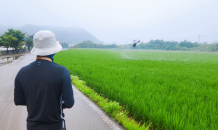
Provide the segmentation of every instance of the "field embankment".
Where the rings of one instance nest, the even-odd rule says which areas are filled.
[[[218,103],[217,99],[218,87],[218,53],[201,53],[187,52],[135,51],[120,51],[102,50],[80,49],[73,49],[68,51],[63,51],[55,55],[55,62],[65,66],[69,69],[70,73],[78,76],[87,83],[87,85],[100,94],[109,99],[118,102],[129,111],[132,117],[143,122],[153,122],[155,126],[160,129],[193,130],[214,130],[218,129],[218,122],[217,113]]]

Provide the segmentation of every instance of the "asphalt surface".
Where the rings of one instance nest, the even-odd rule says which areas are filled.
[[[14,103],[14,79],[16,75],[20,68],[34,61],[36,56],[31,54],[23,54],[22,56],[16,57],[17,55],[4,56],[0,56],[0,130],[26,130],[26,125],[27,111],[25,106],[15,106]],[[89,99],[73,86],[74,95],[75,101],[73,108],[64,110],[66,122],[66,126],[67,130],[123,130],[123,128],[111,118],[106,115],[102,110]]]

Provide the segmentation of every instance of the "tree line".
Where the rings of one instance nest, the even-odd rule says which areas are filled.
[[[93,43],[92,41],[84,41],[80,43],[79,43],[72,47],[73,48],[109,48],[126,49],[147,49],[164,50],[174,50],[191,51],[217,51],[218,49],[218,43],[210,44],[199,44],[196,42],[192,42],[184,40],[184,41],[179,42],[175,41],[171,41],[155,40],[151,40],[147,43],[144,43],[142,42],[135,47],[131,47],[133,46],[131,44],[123,45],[114,45],[116,44],[106,45]]]
[[[155,40],[151,40],[147,43],[143,43],[139,44],[136,48],[141,49],[150,49],[167,50],[173,50],[190,51],[217,51],[218,49],[218,43],[210,44],[200,44],[196,42],[193,42],[185,40],[180,42],[175,41],[171,41]]]
[[[33,35],[26,36],[26,33],[22,32],[23,31],[12,29],[13,28],[9,29],[5,32],[3,33],[5,34],[0,35],[0,46],[2,46],[6,48],[7,48],[7,52],[8,50],[8,48],[13,48],[16,50],[14,51],[21,49],[25,49],[21,46],[25,45],[29,50],[32,46],[33,48]]]
[[[79,43],[72,47],[73,48],[118,48],[118,46],[114,44],[108,45],[98,44],[91,42],[93,41],[86,40],[88,41],[84,41],[80,43]]]
[[[62,46],[64,48],[68,48],[68,46],[69,48],[68,43],[64,42],[59,42]]]

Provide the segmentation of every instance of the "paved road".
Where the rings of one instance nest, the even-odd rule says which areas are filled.
[[[35,60],[35,56],[31,54],[25,54],[12,62],[7,64],[0,64],[0,105],[0,130],[25,130],[26,128],[26,120],[27,114],[26,107],[22,106],[15,106],[14,103],[13,99],[14,85],[14,79],[16,75],[20,68],[30,63]],[[75,102],[75,104],[73,108],[64,110],[64,111],[66,118],[66,124],[67,130],[123,130],[123,128],[112,119],[109,117],[97,106],[85,96],[73,86]],[[6,57],[8,56],[1,56],[0,59],[0,63],[5,62],[2,58]],[[13,59],[11,58],[7,58],[11,60]]]

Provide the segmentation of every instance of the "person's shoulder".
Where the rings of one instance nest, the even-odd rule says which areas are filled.
[[[29,71],[32,67],[31,67],[35,62],[34,60],[33,62],[27,65],[22,67],[18,72],[18,74],[21,74]]]
[[[57,70],[61,70],[61,72],[69,71],[66,67],[53,62],[52,66],[53,64],[53,68],[55,68]]]
[[[53,66],[59,68],[64,69],[67,68],[54,62],[52,64]]]
[[[27,65],[22,67],[20,70],[20,71],[24,71],[30,69],[31,67],[36,61],[35,61],[31,62],[31,63]]]
[[[57,70],[58,70],[63,74],[61,75],[66,75],[64,74],[69,73],[69,71],[66,67],[53,62],[53,64],[52,64],[54,69]]]

